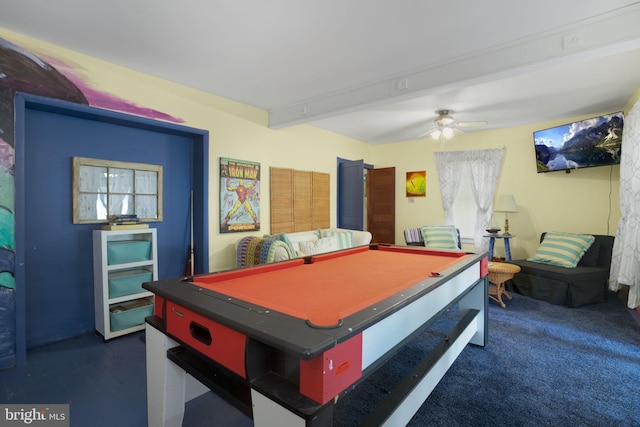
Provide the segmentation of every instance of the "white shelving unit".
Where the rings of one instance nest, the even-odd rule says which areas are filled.
[[[148,277],[150,272],[150,279],[145,281],[154,281],[158,278],[156,229],[152,228],[142,229],[110,230],[93,230],[94,291],[95,317],[95,328],[106,340],[144,329],[144,311],[148,310],[150,306],[128,310],[112,313],[111,309],[121,309],[144,303],[153,305],[153,294],[141,288],[129,285],[132,291],[121,296],[110,297],[110,280],[112,281],[129,277],[134,277],[128,283],[135,282],[136,273],[143,272],[143,275]],[[110,263],[109,245],[121,245],[134,244],[129,247],[139,246],[143,242],[150,242],[148,256],[139,257],[134,262],[121,262],[112,258]],[[111,331],[112,316],[123,316],[124,311],[126,316],[133,316],[135,324],[141,319],[141,323]]]

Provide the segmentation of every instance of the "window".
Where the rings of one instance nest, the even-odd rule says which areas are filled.
[[[107,222],[110,217],[121,215],[137,215],[140,221],[162,221],[162,166],[156,165],[73,157],[73,224]]]
[[[482,229],[491,223],[491,216],[492,202],[500,172],[505,149],[497,149],[438,152],[434,153],[437,167],[443,206],[445,210],[445,223],[454,224],[461,230],[461,235],[465,237],[473,236],[474,243],[477,251],[482,251],[487,243],[482,237],[486,232]],[[465,238],[464,243],[470,243]],[[471,185],[472,181],[475,185]]]
[[[474,198],[470,173],[467,167],[460,168],[461,178],[457,195],[453,206],[453,210],[455,217],[455,225],[460,230],[461,240],[465,243],[474,243],[474,232],[478,209]]]

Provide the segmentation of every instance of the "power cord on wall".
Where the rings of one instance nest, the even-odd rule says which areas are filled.
[[[609,191],[609,209],[606,228],[607,232],[606,235],[610,235],[610,222],[612,211],[612,177],[613,165],[611,165],[610,168],[610,173],[609,182],[610,186]]]

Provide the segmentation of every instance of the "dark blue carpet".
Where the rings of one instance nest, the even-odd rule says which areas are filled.
[[[570,309],[530,299],[516,294],[504,309],[489,301],[489,345],[485,348],[467,346],[411,422],[413,426],[640,426],[640,328],[622,302],[613,294],[606,303]],[[146,425],[146,380],[144,346],[139,333],[104,342],[98,335],[91,334],[29,351],[27,366],[0,371],[0,403],[71,403],[71,427],[98,426],[142,427]],[[457,314],[455,309],[367,380],[339,400],[336,408],[334,425],[342,427],[357,425],[370,411],[441,337],[450,327]],[[251,420],[209,392],[188,404],[183,426],[252,426]]]
[[[505,309],[489,301],[489,344],[486,348],[467,347],[411,421],[411,426],[640,426],[640,327],[616,295],[612,293],[606,303],[571,309],[552,305],[515,294]],[[400,352],[375,375],[357,387],[337,404],[334,425],[345,426],[357,425],[414,365],[424,352],[433,347],[448,330],[457,314],[455,308],[446,317],[408,347]]]

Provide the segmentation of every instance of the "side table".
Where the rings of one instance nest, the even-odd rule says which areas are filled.
[[[489,258],[490,262],[493,258],[493,255],[495,243],[495,239],[503,239],[505,250],[505,261],[511,261],[510,239],[516,236],[513,235],[488,234],[482,236],[490,239],[489,244]]]
[[[506,306],[502,299],[502,295],[505,295],[509,300],[513,298],[506,292],[505,283],[521,270],[520,266],[503,262],[489,262],[488,269],[488,277],[489,283],[488,296],[500,304],[503,309]]]

